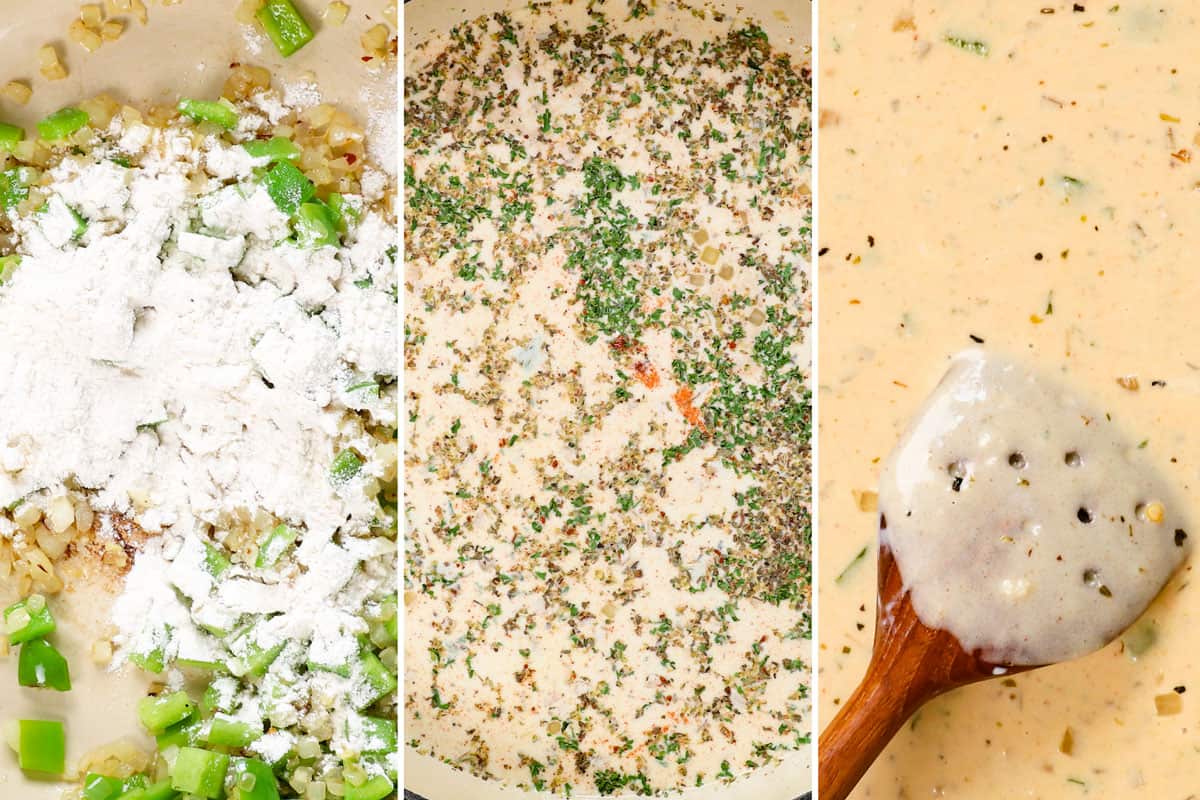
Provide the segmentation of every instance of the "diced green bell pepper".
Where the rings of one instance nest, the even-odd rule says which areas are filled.
[[[349,481],[359,473],[364,463],[357,453],[347,449],[338,454],[331,465],[330,474],[332,482],[336,484],[343,484]]]
[[[239,116],[235,109],[221,101],[209,101],[189,99],[181,99],[178,105],[179,112],[197,122],[205,122],[213,124],[226,130],[231,130],[237,127],[239,120]]]
[[[7,211],[13,209],[28,197],[29,190],[28,188],[32,180],[28,170],[20,168],[11,168],[0,173],[0,208]]]
[[[197,620],[196,623],[199,628],[208,633],[216,637],[223,639],[229,635],[230,631],[228,628],[223,628],[213,623]]]
[[[122,800],[124,800],[125,795],[139,789],[147,788],[150,784],[149,778],[143,774],[135,774],[124,780],[122,784]]]
[[[68,662],[64,656],[52,645],[43,639],[34,639],[21,645],[18,663],[18,681],[20,686],[35,688],[47,688],[62,692],[69,691],[71,687]]]
[[[346,720],[347,739],[361,743],[361,752],[365,754],[373,754],[393,752],[397,749],[398,727],[395,720],[375,717],[363,716]]]
[[[398,642],[398,597],[392,596],[383,601],[383,624],[392,644]]]
[[[19,644],[47,636],[55,631],[56,623],[42,595],[35,594],[6,608],[4,614],[5,632],[9,639],[10,644]]]
[[[0,284],[8,279],[12,273],[20,264],[22,260],[21,256],[17,255],[8,255],[6,256],[0,256]]]
[[[84,779],[81,796],[82,800],[115,800],[122,792],[122,783],[121,779],[93,773],[89,773]]]
[[[21,769],[35,772],[60,775],[65,771],[65,730],[62,722],[38,720],[20,720],[18,735],[18,762]]]
[[[223,673],[228,671],[226,666],[223,662],[210,660],[182,658],[176,658],[175,663],[177,666],[199,671],[215,672],[219,672]]]
[[[24,138],[24,130],[17,126],[5,123],[0,123],[0,151],[12,152]]]
[[[206,569],[212,577],[217,578],[222,574],[231,566],[231,562],[224,552],[209,542],[205,542],[205,565]]]
[[[358,685],[353,694],[357,710],[368,707],[397,689],[398,683],[397,678],[380,660],[374,653],[367,651],[360,656],[358,667]]]
[[[42,139],[49,142],[59,141],[68,137],[88,124],[89,120],[88,114],[80,109],[72,107],[66,107],[51,114],[37,123],[38,132]]]
[[[243,143],[243,147],[249,155],[255,158],[268,158],[271,162],[284,161],[293,161],[301,155],[300,148],[288,138],[277,136],[267,140],[254,140]]]
[[[172,726],[188,718],[195,710],[195,705],[186,692],[179,691],[170,694],[144,697],[140,702],[138,709],[139,718],[147,730],[153,734],[161,734]]]
[[[168,779],[155,784],[133,789],[121,795],[117,800],[174,800],[180,796],[180,792],[174,788]]]
[[[347,662],[337,663],[323,663],[310,658],[305,662],[310,671],[316,671],[325,672],[338,675],[344,678],[351,678],[352,670],[352,663]]]
[[[228,712],[232,710],[231,703],[228,704],[223,701],[221,691],[217,688],[215,684],[210,684],[203,694],[199,705],[201,713],[209,717],[217,711]]]
[[[192,714],[181,721],[169,727],[155,737],[158,750],[162,751],[171,746],[179,747],[194,746],[201,743],[204,723],[199,714]]]
[[[358,786],[354,786],[348,783],[345,786],[345,800],[382,800],[392,793],[394,786],[387,777],[377,774],[364,783]]]
[[[288,549],[295,542],[299,532],[285,524],[280,524],[269,533],[260,544],[255,564],[257,568],[269,568],[275,566],[279,560]]]
[[[385,754],[364,754],[359,760],[359,765],[365,769],[368,774],[383,774],[388,776],[394,783],[398,781],[398,776],[395,763],[387,758]]]
[[[314,184],[299,168],[287,161],[274,162],[272,167],[264,173],[263,180],[268,193],[279,209],[289,215],[296,214],[302,205],[313,197],[315,190]]]
[[[270,766],[260,760],[249,758],[234,758],[231,767],[233,775],[232,788],[229,794],[229,800],[279,800],[278,783]]]
[[[294,227],[298,243],[303,247],[319,248],[325,246],[336,246],[340,241],[335,219],[325,204],[318,202],[306,202],[301,205],[294,218]]]
[[[129,658],[134,664],[151,673],[158,674],[162,672],[167,662],[166,653],[166,647],[173,633],[173,629],[171,625],[162,624],[160,628],[152,630],[153,641],[162,643],[155,644],[153,648],[147,651],[141,651],[130,653]]]
[[[243,748],[257,740],[264,734],[260,726],[256,727],[246,722],[217,716],[212,718],[206,740],[208,744],[218,746],[236,748]]]
[[[356,221],[360,219],[360,214],[357,208],[350,204],[341,193],[331,193],[326,204],[333,216],[337,229],[341,232],[346,232],[348,225],[348,220],[352,219]]]
[[[163,648],[159,646],[145,653],[131,653],[128,658],[136,665],[145,670],[154,674],[160,674],[163,670],[165,666],[165,654]]]
[[[89,226],[87,219],[78,211],[69,205],[60,196],[55,195],[37,210],[40,215],[51,211],[51,204],[59,206],[69,214],[75,220],[75,226],[72,232],[71,239],[76,241],[82,238]]]
[[[289,57],[313,39],[313,31],[291,0],[267,0],[256,16],[267,35],[284,57]]]
[[[217,800],[224,796],[224,784],[230,761],[230,757],[224,754],[192,747],[184,747],[179,750],[171,775],[171,787],[177,791],[213,800]]]
[[[268,648],[261,648],[256,644],[252,644],[246,653],[244,660],[246,668],[245,674],[249,675],[253,678],[261,678],[280,655],[283,650],[284,643],[282,642]]]

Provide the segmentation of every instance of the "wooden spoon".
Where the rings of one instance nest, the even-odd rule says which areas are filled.
[[[877,614],[873,653],[863,680],[819,738],[819,797],[823,800],[844,800],[901,726],[928,700],[953,688],[998,676],[1015,674],[1035,667],[991,664],[964,650],[955,636],[946,631],[931,628],[919,621],[891,550],[881,545],[879,555]],[[881,514],[880,529],[886,529],[886,518]]]

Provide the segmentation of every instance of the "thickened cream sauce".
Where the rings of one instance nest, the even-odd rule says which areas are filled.
[[[973,349],[958,355],[890,457],[880,479],[879,504],[886,522],[879,537],[892,550],[919,618],[927,625],[952,632],[966,650],[997,664],[1038,665],[1076,658],[1105,646],[1139,616],[1191,549],[1184,513],[1135,442],[1127,440],[1114,422],[1069,391],[1004,357]]]
[[[989,350],[1015,354],[1073,387],[1128,434],[1191,510],[1200,505],[1200,441],[1194,420],[1200,381],[1195,315],[1200,296],[1193,265],[1200,239],[1200,94],[1196,90],[1197,9],[1184,3],[980,3],[824,3],[820,24],[820,353],[819,576],[820,720],[829,720],[863,675],[872,643],[875,589],[876,489],[884,460],[956,352],[982,340]],[[1194,635],[1200,600],[1187,562],[1141,619],[1115,643],[1081,660],[966,688],[929,703],[903,730],[856,791],[855,798],[1184,797],[1193,791],[1200,755],[1195,746],[1196,691],[1200,691],[1200,649]]]
[[[807,322],[809,85],[807,67],[753,19],[666,4],[554,2],[469,20],[416,46],[406,80],[406,615],[405,738],[411,750],[491,782],[564,795],[631,795],[723,785],[799,757],[809,746],[808,371]]]

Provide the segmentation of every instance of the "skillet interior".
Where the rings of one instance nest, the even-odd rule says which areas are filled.
[[[217,97],[234,61],[262,65],[283,81],[315,80],[327,101],[338,104],[370,126],[395,128],[395,70],[367,69],[361,62],[359,37],[368,26],[363,11],[380,20],[387,0],[359,0],[345,26],[324,28],[320,23],[321,0],[298,0],[318,34],[310,44],[286,62],[261,35],[248,36],[233,14],[238,3],[227,0],[205,0],[166,7],[149,3],[149,24],[144,27],[127,15],[125,35],[89,55],[66,37],[68,25],[79,16],[78,0],[6,0],[0,24],[0,85],[14,79],[30,82],[35,94],[25,108],[0,101],[0,119],[29,128],[52,110],[105,92],[134,105],[173,103],[181,96]],[[110,578],[88,586],[68,587],[61,597],[50,599],[61,624],[55,638],[70,662],[74,687],[72,693],[39,692],[17,687],[15,652],[0,662],[0,711],[4,718],[56,718],[66,720],[69,764],[87,751],[125,736],[141,737],[135,706],[145,690],[145,679],[132,669],[111,675],[90,663],[89,648],[95,632],[107,623],[106,613],[119,586]],[[58,800],[62,783],[31,780],[21,773],[6,745],[0,755],[0,798]],[[53,42],[70,73],[64,81],[48,82],[37,73],[37,49]],[[0,584],[0,609],[13,602],[15,588]],[[380,165],[394,172],[399,157],[394,153],[387,157],[374,154]],[[384,135],[378,141],[396,142],[394,135]]]
[[[440,800],[470,797],[474,800],[529,800],[558,797],[552,793],[522,791],[483,780],[406,749],[404,763],[405,800]],[[679,797],[693,800],[810,800],[812,750],[807,753],[797,753],[776,767],[762,769],[732,784],[713,784],[684,792]],[[808,49],[811,42],[811,0],[745,0],[741,3],[717,0],[695,5],[722,10],[736,18],[751,18],[766,30],[774,47],[789,51],[798,64],[809,60]],[[414,62],[413,51],[416,45],[464,20],[523,5],[515,0],[405,0],[404,23],[406,69]]]

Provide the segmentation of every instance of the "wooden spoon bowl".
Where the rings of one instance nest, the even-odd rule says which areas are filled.
[[[844,800],[902,725],[928,700],[953,688],[999,676],[1009,675],[1035,668],[1030,666],[1010,666],[990,663],[963,649],[957,638],[947,631],[931,628],[922,623],[914,610],[899,568],[889,548],[881,544],[879,554],[877,611],[873,652],[864,678],[819,737],[819,790],[821,800]],[[886,516],[880,515],[880,530],[886,530]]]

